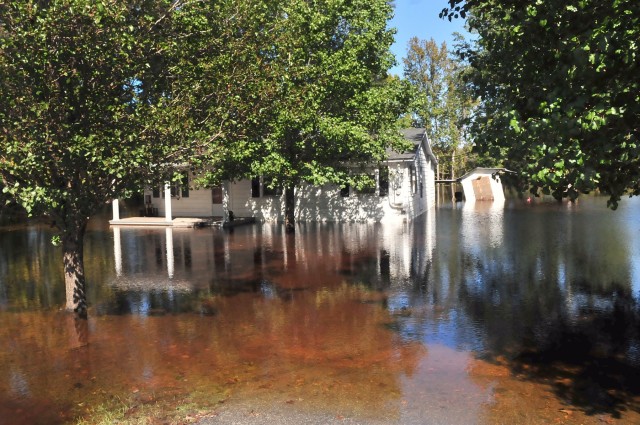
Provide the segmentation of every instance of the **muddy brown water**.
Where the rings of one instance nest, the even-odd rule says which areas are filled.
[[[41,225],[6,225],[0,229],[0,424],[61,424],[96,418],[101,408],[144,409],[147,405],[173,412],[185,405],[199,406],[199,412],[213,412],[232,401],[266,403],[281,410],[295,409],[368,423],[640,423],[640,207],[638,199],[625,200],[618,211],[609,211],[601,198],[586,198],[575,204],[509,202],[446,205],[409,224],[299,224],[296,236],[284,235],[281,226],[268,224],[242,227],[230,232],[214,229],[110,229],[103,218],[94,219],[87,235],[85,256],[90,309],[88,321],[79,321],[60,311],[65,301],[60,249],[50,245],[51,229]]]

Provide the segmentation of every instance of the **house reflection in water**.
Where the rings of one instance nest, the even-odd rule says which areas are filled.
[[[315,290],[332,287],[346,283],[355,283],[379,290],[395,285],[404,285],[410,277],[424,274],[435,247],[435,214],[431,212],[409,223],[346,224],[320,223],[300,224],[295,235],[285,234],[281,225],[268,224],[239,228],[229,232],[218,229],[144,229],[112,227],[116,275],[111,284],[119,290],[188,291],[212,291],[216,293],[229,294],[248,291],[286,294],[303,289]]]

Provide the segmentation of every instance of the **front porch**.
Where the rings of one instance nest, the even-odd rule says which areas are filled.
[[[110,225],[117,226],[144,227],[160,227],[189,228],[210,226],[217,225],[222,226],[225,219],[221,216],[195,217],[173,217],[172,212],[172,196],[170,184],[166,183],[164,189],[164,216],[157,217],[157,208],[152,208],[150,200],[145,202],[145,209],[140,211],[140,216],[121,218],[120,211],[119,200],[115,198],[112,202],[112,218],[109,222]],[[145,214],[145,213],[153,212],[153,214]]]
[[[202,218],[177,217],[169,221],[163,217],[128,217],[115,219],[109,221],[110,225],[121,226],[146,227],[166,227],[187,228],[211,226],[217,224],[222,225],[222,217]]]

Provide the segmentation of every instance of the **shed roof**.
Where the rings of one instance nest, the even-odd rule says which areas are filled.
[[[492,168],[482,167],[478,167],[468,172],[459,178],[458,177],[458,181],[461,181],[473,175],[493,175],[497,173],[514,173],[506,168]]]

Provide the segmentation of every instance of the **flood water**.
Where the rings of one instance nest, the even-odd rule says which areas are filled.
[[[301,224],[295,236],[284,235],[281,226],[268,224],[240,227],[231,232],[215,229],[112,229],[103,218],[94,219],[86,237],[85,260],[90,308],[88,321],[78,321],[59,310],[65,302],[60,249],[50,245],[51,228],[37,224],[0,227],[0,424],[60,424],[96,418],[101,410],[125,405],[132,415],[150,405],[173,412],[188,404],[213,412],[235,403],[321,413],[338,421],[349,419],[361,423],[640,423],[640,199],[625,200],[617,211],[606,210],[604,199],[586,198],[575,204],[478,203],[441,206],[425,217],[407,224]]]

